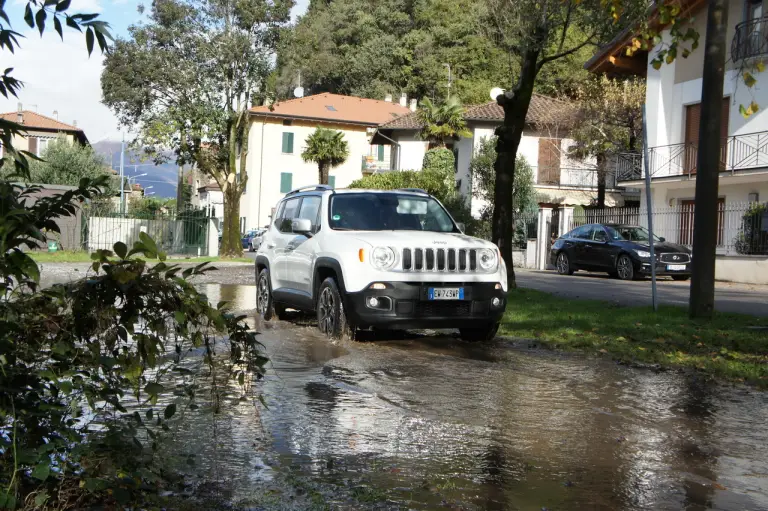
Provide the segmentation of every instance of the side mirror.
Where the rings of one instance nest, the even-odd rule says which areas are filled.
[[[297,234],[301,234],[310,237],[312,233],[312,222],[308,219],[292,219],[292,232]]]
[[[461,222],[457,222],[457,224],[456,224],[460,231],[463,233],[465,232],[466,228],[465,224]]]
[[[659,240],[660,242],[664,242],[666,241],[664,237],[660,237]]]

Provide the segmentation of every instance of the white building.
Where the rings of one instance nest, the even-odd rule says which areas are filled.
[[[597,176],[595,160],[573,158],[568,155],[576,142],[568,137],[568,131],[575,113],[575,107],[568,102],[534,93],[526,120],[526,126],[518,151],[533,168],[535,185],[540,203],[563,205],[590,205],[597,198]],[[483,140],[493,137],[495,128],[503,123],[503,108],[493,101],[485,104],[467,107],[464,115],[472,135],[448,145],[456,156],[456,178],[462,195],[470,196],[472,188],[470,162]],[[373,139],[373,143],[392,144],[394,156],[391,163],[391,170],[421,170],[424,156],[428,148],[428,142],[418,137],[422,126],[415,113],[382,124]],[[606,206],[624,206],[624,197],[609,175],[606,193]],[[472,198],[472,213],[478,215],[484,206],[478,199]]]
[[[704,50],[707,12],[706,2],[686,0],[684,7],[691,10],[692,21],[681,28],[684,33],[691,25],[700,35],[700,47],[686,59],[679,56],[670,64],[664,64],[657,71],[650,64],[657,50],[637,52],[628,58],[625,51],[635,35],[627,31],[603,49],[585,65],[590,71],[612,75],[632,75],[647,77],[647,131],[653,207],[694,207]],[[749,89],[741,77],[742,66],[755,64],[768,55],[768,19],[762,0],[730,0],[726,41],[728,50],[722,106],[721,132],[723,139],[719,185],[720,201],[725,204],[765,201],[768,197],[768,74],[753,71],[758,83]],[[618,179],[622,186],[645,189],[640,158],[625,158]],[[757,113],[745,118],[739,112],[740,105],[748,106],[753,100],[761,107]],[[669,41],[669,28],[662,31],[662,40]],[[645,204],[645,192],[640,195]]]
[[[349,158],[341,165],[330,170],[329,185],[345,187],[355,180],[379,168],[389,168],[391,156],[388,146],[370,145],[368,130],[388,121],[410,113],[403,95],[399,103],[326,93],[281,102],[271,105],[252,108],[247,161],[248,182],[240,204],[243,229],[257,228],[268,224],[276,203],[289,191],[304,186],[318,183],[318,169],[316,163],[305,163],[301,157],[307,138],[318,126],[342,131],[349,146]]]
[[[220,187],[217,183],[213,181],[205,185],[196,187],[193,199],[192,204],[200,208],[210,208],[212,217],[216,218],[222,221],[224,216],[224,203],[223,194]]]

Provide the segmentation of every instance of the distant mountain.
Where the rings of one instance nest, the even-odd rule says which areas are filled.
[[[177,179],[178,169],[173,161],[157,166],[151,159],[147,159],[139,152],[126,149],[124,161],[124,175],[130,177],[146,173],[148,175],[139,177],[132,181],[140,184],[145,189],[152,186],[149,192],[154,192],[153,196],[160,197],[175,198],[177,191]],[[93,144],[94,150],[105,157],[106,161],[111,162],[112,169],[119,170],[121,143],[117,141],[104,140]]]

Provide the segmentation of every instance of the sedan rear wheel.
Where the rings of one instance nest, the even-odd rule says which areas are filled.
[[[566,253],[560,252],[557,257],[556,264],[557,270],[559,274],[564,275],[572,275],[574,271],[571,267],[569,258]]]
[[[616,272],[621,280],[634,280],[634,267],[632,261],[628,255],[622,254],[617,261]]]

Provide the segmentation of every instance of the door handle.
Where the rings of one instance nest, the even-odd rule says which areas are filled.
[[[266,246],[269,249],[275,248],[276,244],[274,243],[267,243]]]

